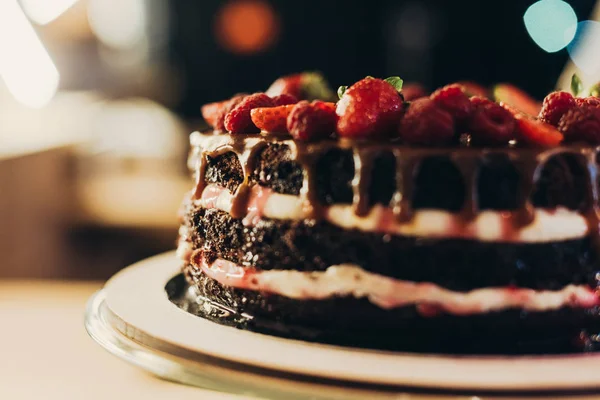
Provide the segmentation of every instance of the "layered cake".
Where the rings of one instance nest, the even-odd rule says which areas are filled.
[[[202,108],[211,130],[192,133],[189,165],[196,183],[182,205],[179,250],[188,289],[171,300],[191,312],[219,323],[285,337],[343,345],[417,352],[479,353],[539,353],[595,350],[600,324],[598,288],[599,273],[598,148],[600,141],[600,103],[593,97],[579,98],[565,92],[550,93],[537,116],[522,111],[535,109],[535,103],[507,105],[481,96],[470,96],[465,86],[454,84],[410,101],[403,97],[400,78],[379,79],[368,77],[338,91],[339,101],[331,101],[331,93],[314,74],[300,74],[277,80],[266,93],[243,95]]]

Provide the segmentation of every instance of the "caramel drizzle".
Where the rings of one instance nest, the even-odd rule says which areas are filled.
[[[566,153],[574,154],[587,172],[589,193],[584,212],[589,228],[590,235],[594,237],[600,251],[600,191],[598,187],[598,167],[596,161],[599,148],[562,147],[550,149],[495,149],[483,151],[476,149],[426,149],[411,148],[388,144],[339,142],[329,141],[314,143],[299,142],[274,136],[246,135],[209,135],[195,132],[191,138],[192,146],[200,148],[199,152],[193,151],[194,157],[200,155],[195,167],[196,185],[194,198],[199,199],[206,185],[205,175],[209,157],[213,158],[228,152],[236,153],[243,170],[243,181],[233,195],[232,214],[233,218],[243,218],[247,212],[248,198],[253,184],[250,179],[255,168],[258,152],[271,143],[277,143],[289,146],[292,152],[292,159],[300,164],[303,170],[303,182],[300,195],[308,215],[315,220],[323,218],[324,206],[319,202],[317,186],[317,165],[320,158],[332,149],[343,149],[352,151],[355,171],[351,183],[353,194],[352,207],[357,216],[367,215],[370,208],[369,192],[374,162],[383,153],[390,152],[394,155],[396,166],[395,178],[396,186],[390,205],[397,220],[401,223],[410,222],[414,216],[412,202],[414,195],[414,182],[420,165],[424,159],[433,156],[448,156],[461,174],[466,190],[465,202],[459,213],[464,227],[478,215],[477,182],[480,162],[489,154],[505,154],[517,170],[519,180],[517,209],[508,213],[509,223],[514,227],[525,227],[533,221],[534,211],[531,197],[543,165],[553,156]]]

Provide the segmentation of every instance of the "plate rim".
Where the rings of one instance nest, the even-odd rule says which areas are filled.
[[[283,338],[234,328],[209,321],[180,309],[169,300],[164,288],[167,282],[180,272],[181,262],[176,258],[174,250],[138,262],[118,272],[105,285],[107,307],[133,331],[141,332],[159,341],[194,352],[222,359],[277,371],[329,379],[371,384],[457,390],[532,391],[600,389],[600,376],[594,372],[600,364],[600,353],[589,354],[517,356],[463,356],[401,353],[377,350],[350,348]],[[216,337],[221,340],[201,340],[207,336]]]

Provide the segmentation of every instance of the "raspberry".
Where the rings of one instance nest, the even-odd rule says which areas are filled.
[[[431,99],[437,103],[442,108],[449,112],[456,120],[458,122],[466,121],[471,115],[473,111],[473,106],[469,99],[465,93],[465,89],[459,84],[451,84],[437,90],[431,95]]]
[[[428,95],[428,93],[424,87],[417,83],[406,83],[402,88],[401,92],[406,102],[407,101],[412,101],[417,99]]]
[[[560,120],[558,128],[564,135],[566,142],[584,142],[592,144],[600,144],[600,108],[591,106],[585,106],[581,107],[573,108],[565,113]]]
[[[593,96],[588,96],[590,97],[580,98],[575,98],[575,104],[580,107],[585,106],[587,106],[600,107],[600,98]]]
[[[251,109],[251,118],[254,124],[263,131],[273,133],[287,133],[287,117],[295,106],[294,104],[275,107],[259,108]]]
[[[538,116],[541,120],[554,126],[557,126],[562,116],[570,109],[576,106],[576,101],[570,93],[561,91],[551,93],[546,96],[543,102],[542,107]]]
[[[473,97],[471,100],[474,107],[474,112],[468,124],[468,129],[472,136],[473,143],[486,145],[491,144],[506,144],[515,137],[515,128],[516,122],[514,116],[510,112],[500,105],[488,99],[477,97]]]
[[[294,104],[298,103],[298,98],[292,95],[283,93],[285,94],[283,94],[272,97],[272,99],[274,106],[280,106]]]
[[[454,137],[454,120],[451,114],[429,98],[423,98],[413,101],[410,105],[406,113],[399,126],[399,135],[405,143],[425,145],[433,146],[446,144],[452,141]]]
[[[272,107],[273,103],[272,99],[264,93],[255,93],[244,98],[225,115],[224,125],[228,132],[237,134],[240,133],[255,133],[259,131],[257,127],[253,123],[251,119],[251,110],[255,108],[268,107]]]
[[[328,137],[334,132],[337,118],[335,112],[335,104],[318,101],[314,101],[310,103],[307,101],[301,101],[294,106],[287,118],[287,129],[294,139],[308,141]]]
[[[382,80],[368,77],[356,83],[346,90],[337,105],[336,112],[339,117],[337,124],[337,132],[341,137],[354,138],[367,138],[384,136],[392,132],[403,114],[403,101],[397,90],[389,83]]]

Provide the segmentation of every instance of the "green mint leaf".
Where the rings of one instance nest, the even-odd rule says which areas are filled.
[[[583,84],[580,78],[577,74],[573,74],[571,81],[571,91],[574,96],[578,96],[583,90]]]
[[[386,82],[387,82],[393,86],[398,92],[402,90],[403,85],[403,81],[400,77],[394,76],[393,77],[389,77],[384,80]]]
[[[600,82],[598,83],[597,83],[590,88],[590,96],[599,97],[600,97]]]
[[[348,87],[349,86],[340,86],[337,91],[338,97],[341,99]]]

